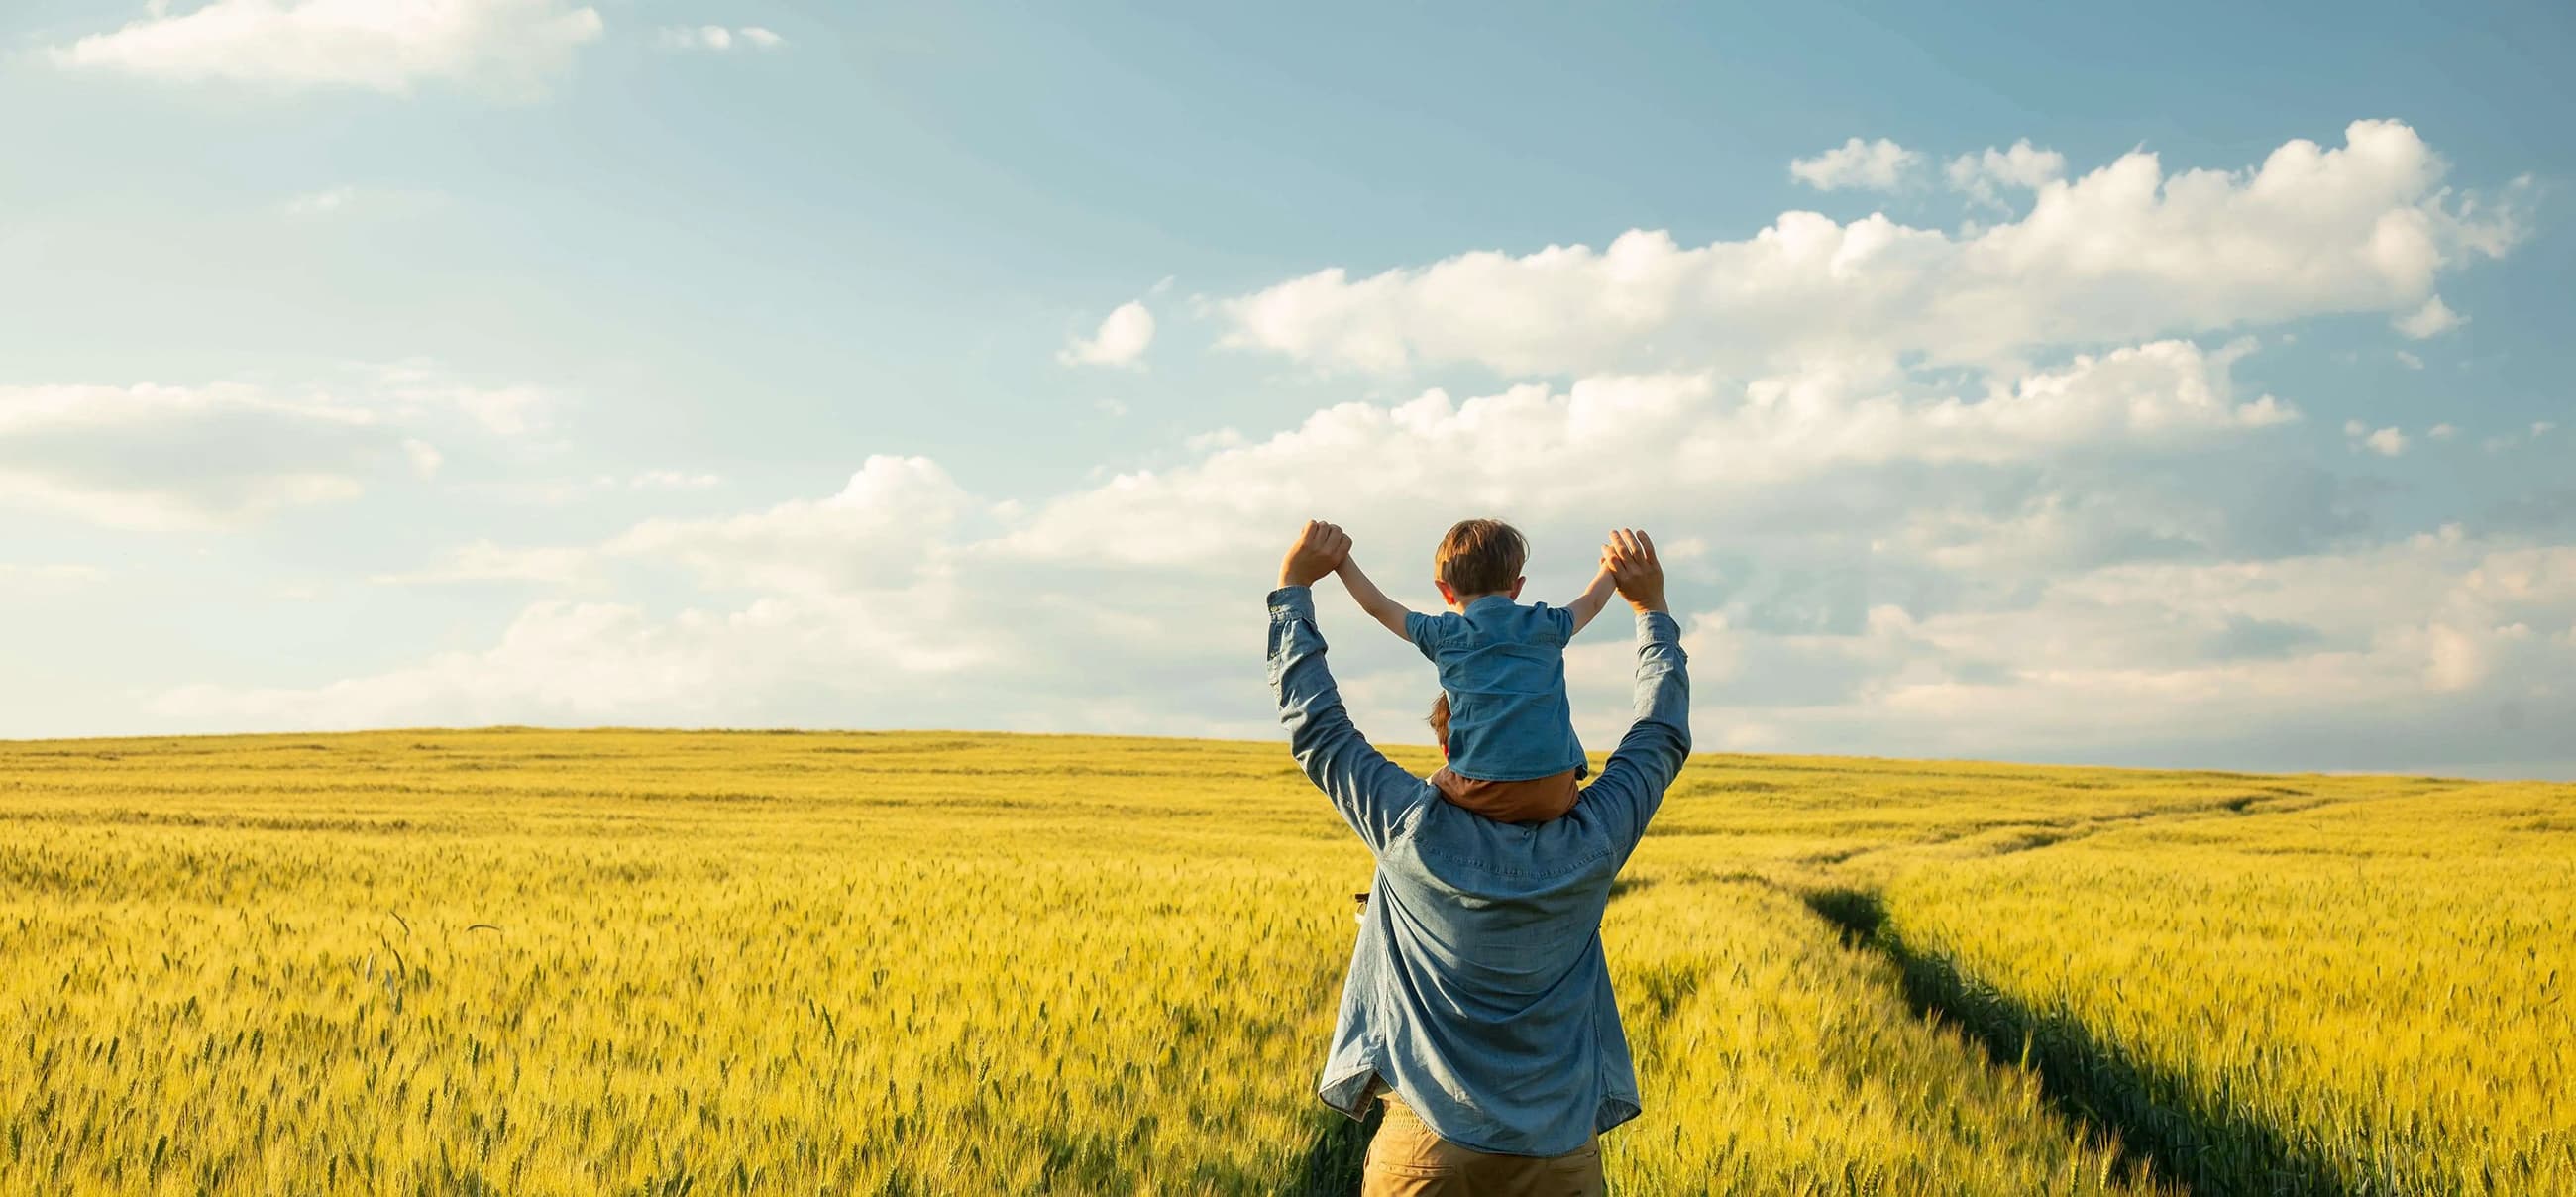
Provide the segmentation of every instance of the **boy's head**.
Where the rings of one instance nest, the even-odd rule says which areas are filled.
[[[1482,595],[1502,593],[1516,600],[1523,585],[1522,571],[1528,552],[1526,540],[1516,529],[1498,520],[1472,519],[1457,523],[1445,534],[1435,553],[1435,578],[1443,599],[1454,608]]]

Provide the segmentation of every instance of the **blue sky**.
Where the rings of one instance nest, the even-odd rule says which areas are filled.
[[[2576,776],[2576,399],[2568,384],[2571,17],[2553,6],[2065,10],[1348,7],[1282,11],[459,0],[314,0],[30,1],[0,16],[0,614],[30,633],[0,644],[0,736],[481,723],[980,727],[1263,736],[1258,597],[1280,541],[1309,515],[1350,525],[1375,573],[1426,605],[1429,543],[1450,518],[1497,513],[1532,532],[1536,591],[1573,593],[1605,528],[1644,525],[1667,542],[1699,672],[1704,748]],[[1333,594],[1324,610],[1364,725],[1410,740],[1431,674]],[[1569,659],[1587,737],[1616,734],[1622,649],[1614,632]]]

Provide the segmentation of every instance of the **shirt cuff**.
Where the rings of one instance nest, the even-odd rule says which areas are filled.
[[[1637,638],[1640,645],[1658,643],[1677,644],[1680,636],[1679,625],[1671,614],[1659,611],[1639,612],[1637,619]]]
[[[1283,586],[1271,592],[1268,597],[1268,608],[1273,621],[1302,618],[1312,623],[1314,616],[1312,590],[1307,586]]]

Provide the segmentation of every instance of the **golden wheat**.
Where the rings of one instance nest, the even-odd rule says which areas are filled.
[[[978,735],[493,732],[0,744],[0,1189],[25,1193],[1331,1192],[1348,1187],[1361,1135],[1311,1097],[1369,861],[1276,745]],[[1647,1116],[1604,1139],[1612,1181],[1624,1192],[2164,1192],[2172,1163],[2127,1122],[2076,1115],[2067,1061],[1997,1050],[2012,1018],[2085,1032],[2097,1056],[2276,1135],[2348,1176],[2434,1192],[2490,1171],[2564,1186],[2567,1008],[2552,997],[2569,930],[2570,790],[1810,759],[1702,758],[1683,777],[1614,901],[1604,929],[1645,1088]]]

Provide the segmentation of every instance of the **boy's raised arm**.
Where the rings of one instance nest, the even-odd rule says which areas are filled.
[[[1354,599],[1365,613],[1399,637],[1410,639],[1407,624],[1408,608],[1386,595],[1347,554],[1335,571]]]
[[[1603,562],[1599,571],[1582,594],[1563,607],[1572,616],[1572,631],[1578,633],[1601,612],[1616,589],[1617,578],[1611,566],[1609,549],[1605,548]]]

